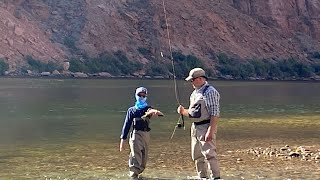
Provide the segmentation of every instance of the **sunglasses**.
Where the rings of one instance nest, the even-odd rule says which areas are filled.
[[[196,78],[192,78],[191,81],[192,82],[196,80],[198,78],[199,78],[201,77],[196,77]]]
[[[138,96],[140,97],[144,97],[143,98],[147,96],[146,94],[140,94],[139,92]]]

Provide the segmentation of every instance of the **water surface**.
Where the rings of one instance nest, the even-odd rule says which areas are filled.
[[[0,179],[122,179],[126,179],[127,169],[128,147],[125,152],[118,152],[119,136],[126,110],[129,106],[133,105],[135,88],[142,85],[149,89],[148,103],[165,113],[164,117],[152,121],[150,156],[147,168],[143,175],[147,179],[185,179],[189,176],[195,176],[194,167],[190,157],[190,140],[189,135],[190,121],[186,118],[186,130],[178,129],[171,141],[170,137],[178,117],[176,110],[178,104],[175,97],[172,80],[163,80],[85,79],[33,79],[5,78],[0,80]],[[320,149],[320,83],[306,82],[266,82],[215,81],[210,83],[214,84],[221,94],[221,118],[219,123],[218,140],[218,151],[221,167],[221,173],[224,179],[302,179],[315,179],[320,177],[319,163],[296,160],[264,159],[235,153],[234,151],[254,147],[282,146],[287,144],[291,146],[311,146],[315,149]],[[188,106],[188,99],[192,89],[190,83],[178,80],[179,100],[181,104]],[[239,163],[235,160],[240,157],[245,160]]]

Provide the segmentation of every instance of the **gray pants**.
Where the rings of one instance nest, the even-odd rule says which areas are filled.
[[[192,159],[194,160],[197,172],[199,177],[202,178],[207,177],[207,172],[209,171],[211,178],[220,177],[220,172],[217,158],[216,147],[216,134],[213,135],[212,140],[213,141],[206,142],[204,141],[205,137],[205,135],[209,126],[209,124],[197,125],[192,124],[191,129],[191,151]]]
[[[130,146],[129,165],[129,170],[130,176],[134,176],[138,175],[143,172],[146,167],[146,165],[148,157],[149,143],[150,137],[150,133],[146,131],[137,131],[135,130],[131,132],[129,142]]]

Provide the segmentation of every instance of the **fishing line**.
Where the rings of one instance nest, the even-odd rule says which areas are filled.
[[[177,84],[175,68],[174,64],[174,60],[173,55],[171,41],[169,29],[169,24],[168,24],[166,8],[164,0],[162,0],[163,10],[165,18],[166,30],[168,42],[170,55],[171,62],[173,74],[173,77],[174,89],[176,101],[178,105],[181,105],[179,98],[178,88]],[[180,116],[176,125],[171,136],[171,140],[172,139],[175,133],[177,127],[179,128],[183,127],[185,130],[184,119],[183,115],[180,115]],[[161,56],[163,59],[163,54],[161,51]]]

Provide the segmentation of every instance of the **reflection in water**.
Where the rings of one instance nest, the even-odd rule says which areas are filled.
[[[189,176],[195,175],[190,155],[190,143],[189,134],[190,121],[186,118],[186,130],[178,129],[172,141],[169,140],[174,126],[178,117],[175,111],[177,106],[171,80],[83,80],[67,79],[63,80],[47,79],[20,79],[0,79],[0,179],[50,179],[126,179],[127,167],[127,152],[118,152],[118,142],[125,111],[134,101],[133,93],[136,87],[143,85],[149,89],[149,101],[151,105],[165,113],[165,117],[156,120],[151,123],[151,137],[150,158],[147,169],[143,175],[148,179],[185,179]],[[320,83],[282,82],[244,82],[218,81],[214,83],[221,93],[222,117],[219,125],[218,138],[218,152],[224,179],[276,179],[280,177],[292,179],[319,177],[319,164],[306,161],[270,159],[261,159],[248,155],[236,153],[237,149],[246,149],[259,146],[266,147],[273,145],[308,145],[320,148],[319,136],[320,120]],[[189,84],[180,80],[178,85],[182,104],[187,105],[191,89]],[[304,173],[304,169],[314,169]],[[243,161],[236,161],[241,157]]]

